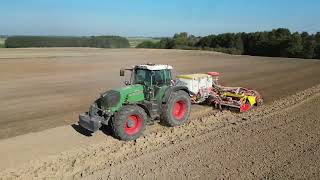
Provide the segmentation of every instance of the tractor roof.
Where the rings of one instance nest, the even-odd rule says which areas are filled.
[[[190,74],[182,75],[178,75],[177,78],[186,79],[195,79],[208,78],[208,76],[211,77],[207,74],[203,74],[197,73],[199,74]]]
[[[160,64],[142,64],[140,65],[136,65],[135,68],[145,69],[152,70],[162,70],[169,69],[173,69],[172,66],[168,65]]]

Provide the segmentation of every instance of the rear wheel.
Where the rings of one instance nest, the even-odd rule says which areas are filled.
[[[147,117],[147,115],[141,107],[134,105],[127,105],[123,107],[122,107],[120,111],[119,112],[115,114],[115,119],[114,117],[111,123],[111,126],[115,137],[121,140],[127,141],[134,140],[141,136],[145,128]]]
[[[163,105],[162,113],[161,117],[161,121],[165,124],[169,126],[178,126],[183,124],[187,122],[189,118],[191,103],[189,95],[184,91],[179,90],[181,91],[173,92],[170,96],[170,97],[165,105]]]

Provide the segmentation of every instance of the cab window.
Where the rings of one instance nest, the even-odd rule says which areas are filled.
[[[134,80],[134,84],[150,85],[151,83],[151,74],[150,70],[140,69],[136,69],[135,72]]]
[[[169,85],[171,80],[171,74],[170,70],[157,70],[159,71],[155,71],[154,80],[156,85],[160,86],[163,85]]]

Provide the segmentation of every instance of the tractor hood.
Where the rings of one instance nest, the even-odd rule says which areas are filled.
[[[116,89],[112,90],[109,90],[101,94],[100,99],[99,97],[96,101],[97,107],[103,110],[108,110],[114,112],[118,111],[122,106],[122,105],[127,104],[139,102],[144,100],[143,86],[138,84],[136,85],[130,85]]]

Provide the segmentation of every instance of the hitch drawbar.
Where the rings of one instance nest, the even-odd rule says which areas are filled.
[[[99,130],[102,125],[101,123],[103,119],[102,117],[98,116],[94,116],[92,117],[87,114],[89,113],[81,113],[79,116],[79,120],[78,124],[82,127],[92,132],[97,132],[95,131]]]

